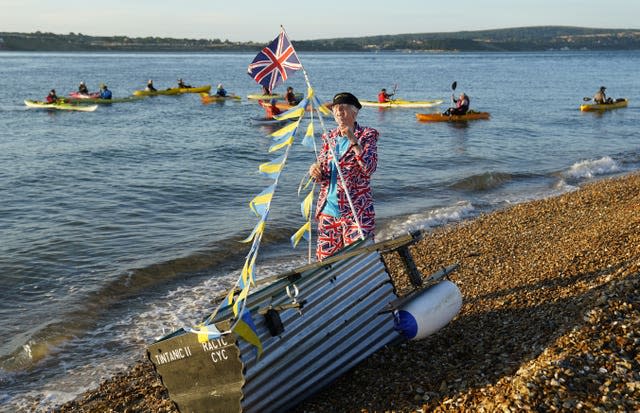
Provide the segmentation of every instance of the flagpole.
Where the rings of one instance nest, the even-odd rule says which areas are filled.
[[[338,174],[349,205],[351,210],[361,239],[365,239],[355,208],[353,204],[340,167],[333,147],[329,144],[328,146],[330,151]],[[293,51],[300,63],[301,67],[308,89],[313,90],[307,73],[302,62],[294,48]],[[323,134],[329,136],[324,123],[320,110],[316,109],[320,123],[322,128]],[[289,38],[283,25],[281,25],[281,29],[285,35]],[[315,148],[315,139],[314,141],[314,150]],[[317,157],[317,150],[316,152],[316,159]]]

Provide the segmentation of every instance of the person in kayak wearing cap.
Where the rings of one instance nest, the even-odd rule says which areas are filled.
[[[383,103],[391,101],[391,97],[395,94],[388,94],[385,88],[383,88],[378,94],[378,101],[379,103]]]
[[[149,79],[146,86],[146,91],[157,91],[153,84],[153,80]]]
[[[594,95],[593,99],[595,103],[600,104],[606,104],[611,103],[613,102],[612,98],[607,98],[605,92],[606,88],[605,86],[601,86],[598,92]]]
[[[84,82],[85,81],[81,81],[78,88],[78,93],[85,95],[88,95],[89,93],[88,89]]]
[[[316,216],[318,224],[316,257],[321,261],[362,238],[373,237],[375,228],[375,217],[373,199],[370,184],[371,177],[377,167],[377,142],[379,134],[376,129],[359,125],[356,120],[361,104],[353,94],[346,92],[335,94],[331,104],[332,111],[338,127],[322,135],[322,148],[318,157],[318,161],[310,166],[309,173],[312,178],[321,185],[316,208]],[[334,159],[335,153],[344,182],[340,178]]]
[[[462,115],[466,114],[469,109],[470,102],[469,98],[465,93],[461,93],[457,100],[452,93],[452,101],[457,106],[448,108],[443,114],[448,116],[453,115]]]
[[[222,97],[226,97],[227,96],[227,92],[224,88],[222,83],[218,84],[216,92],[216,96]]]

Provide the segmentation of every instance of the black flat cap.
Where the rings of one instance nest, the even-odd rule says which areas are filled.
[[[341,104],[349,104],[354,106],[359,109],[363,108],[362,107],[362,106],[356,97],[352,94],[348,92],[343,92],[336,94],[333,98],[332,105]]]

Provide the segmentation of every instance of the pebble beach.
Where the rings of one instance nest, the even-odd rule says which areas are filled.
[[[298,406],[294,412],[494,412],[560,411],[619,412],[640,411],[640,219],[640,174],[600,180],[559,196],[515,205],[474,219],[443,227],[428,234],[411,249],[418,267],[425,276],[454,263],[461,265],[449,278],[459,286],[463,296],[463,309],[449,325],[426,339],[383,348],[339,379]],[[55,412],[178,412],[150,363],[142,356],[136,365],[69,402],[56,408]],[[408,289],[408,278],[393,253],[383,256],[399,293]]]

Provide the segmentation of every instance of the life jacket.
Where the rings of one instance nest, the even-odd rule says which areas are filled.
[[[275,106],[274,106],[269,105],[264,107],[265,111],[265,115],[267,119],[272,119],[274,116],[279,114],[282,113],[280,109]]]

